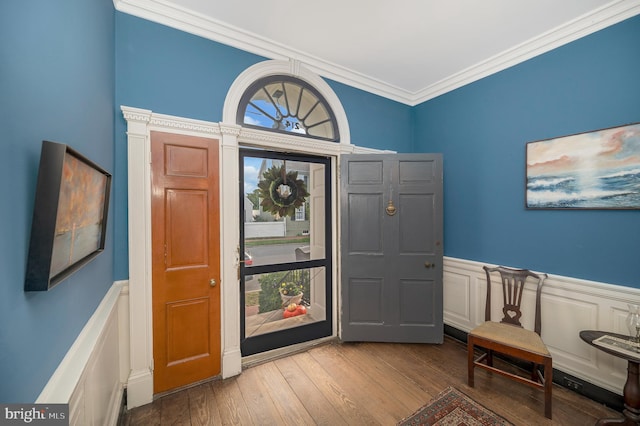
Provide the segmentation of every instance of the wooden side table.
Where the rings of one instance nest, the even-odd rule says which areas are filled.
[[[593,343],[593,341],[605,335],[607,335],[626,340],[630,340],[629,336],[609,332],[590,330],[585,330],[580,332],[580,336],[582,340],[602,351],[628,361],[628,370],[627,379],[623,390],[624,408],[623,412],[624,418],[618,419],[600,419],[595,425],[640,425],[640,385],[639,378],[640,352],[637,357],[613,350]]]

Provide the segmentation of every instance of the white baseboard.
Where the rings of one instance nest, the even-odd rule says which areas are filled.
[[[132,372],[128,379],[127,386],[127,408],[129,409],[145,405],[153,401],[153,373],[150,369],[138,372]]]
[[[120,379],[120,360],[119,305],[121,290],[126,287],[126,282],[116,282],[112,286],[77,338],[37,399],[35,403],[69,403],[70,425],[83,425],[94,424],[115,426],[117,422],[123,395],[123,383]]]
[[[239,348],[235,348],[231,350],[226,350],[223,352],[222,363],[222,378],[224,379],[235,376],[240,374],[242,370],[242,356]]]
[[[628,311],[627,303],[640,304],[640,290],[633,288],[554,275],[549,275],[542,289],[542,337],[552,354],[554,368],[620,395],[627,376],[627,362],[607,354],[589,345],[580,339],[579,334],[580,330],[601,330],[624,334],[628,334],[625,322]],[[481,263],[460,259],[445,257],[444,262],[444,323],[463,331],[467,332],[484,321],[484,314],[486,290],[486,277]],[[495,284],[497,288],[491,293],[501,298],[501,289]],[[525,325],[533,320],[529,317],[523,317]],[[533,296],[533,292],[525,293],[524,300]]]

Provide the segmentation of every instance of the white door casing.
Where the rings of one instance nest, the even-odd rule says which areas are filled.
[[[222,378],[238,375],[243,368],[240,347],[240,307],[239,283],[237,278],[239,235],[239,209],[237,185],[239,174],[238,146],[257,147],[276,151],[299,152],[331,157],[334,187],[332,192],[333,218],[333,270],[334,295],[339,295],[338,269],[338,204],[337,173],[340,155],[344,153],[371,153],[380,151],[357,147],[351,144],[348,122],[345,112],[337,96],[326,82],[296,61],[271,60],[256,64],[239,75],[232,85],[225,100],[222,123],[215,123],[166,115],[143,109],[120,106],[127,124],[128,156],[128,199],[130,322],[130,352],[131,370],[128,380],[128,407],[133,408],[153,401],[152,319],[151,308],[151,269],[150,148],[150,130],[200,136],[220,138],[220,196],[221,202],[220,223],[221,246],[222,362]],[[297,135],[275,134],[267,131],[245,128],[236,124],[238,105],[243,94],[252,83],[259,79],[271,75],[290,75],[301,79],[312,85],[325,99],[334,112],[340,135],[340,143],[321,141]],[[338,321],[337,296],[333,304],[333,331],[337,334]]]

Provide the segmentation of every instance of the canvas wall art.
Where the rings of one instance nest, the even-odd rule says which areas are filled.
[[[49,141],[43,141],[39,166],[25,282],[25,291],[47,291],[89,262],[104,251],[111,180],[111,174],[67,145]]]
[[[636,123],[617,127],[527,143],[526,150],[526,207],[536,209],[640,209],[640,123]]]

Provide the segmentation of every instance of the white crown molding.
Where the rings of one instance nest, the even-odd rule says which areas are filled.
[[[446,78],[416,93],[410,104],[415,105],[423,102],[518,64],[610,26],[636,15],[640,14],[640,0],[618,0],[577,18],[492,57]]]
[[[468,68],[414,93],[327,61],[264,38],[176,5],[169,1],[161,0],[114,0],[115,8],[119,11],[158,23],[271,59],[288,60],[292,59],[302,63],[312,71],[322,76],[383,97],[413,106],[505,69],[634,16],[640,14],[640,0],[617,0],[527,41]]]

